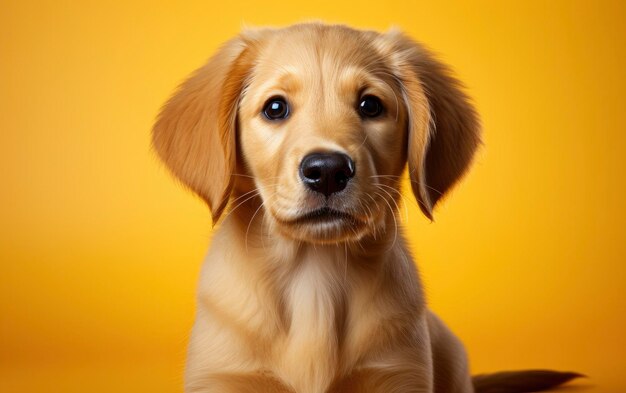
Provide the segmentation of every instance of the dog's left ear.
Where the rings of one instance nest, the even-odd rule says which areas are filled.
[[[462,176],[469,167],[480,142],[480,124],[479,119],[467,95],[463,92],[461,83],[452,76],[448,67],[435,59],[431,53],[421,45],[398,31],[392,31],[384,36],[387,48],[391,53],[390,58],[403,86],[408,113],[408,165],[412,188],[421,209],[426,216],[432,219],[433,208],[440,199]]]
[[[253,60],[249,43],[244,37],[237,37],[227,43],[203,66],[181,85],[179,89],[162,109],[152,131],[152,143],[155,150],[173,174],[208,203],[215,225],[228,202],[233,184],[233,174],[236,163],[236,118],[239,99]]]

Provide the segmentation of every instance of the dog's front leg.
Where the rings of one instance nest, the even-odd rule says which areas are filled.
[[[268,374],[259,372],[257,373],[219,373],[211,374],[186,385],[185,393],[295,393],[274,377]]]
[[[392,367],[387,367],[383,368],[377,368],[363,369],[353,373],[347,378],[334,385],[329,391],[329,393],[433,393],[433,386],[432,373],[425,369],[421,370],[415,368],[407,369]]]

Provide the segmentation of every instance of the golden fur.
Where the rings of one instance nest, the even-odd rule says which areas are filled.
[[[436,203],[467,169],[480,140],[476,113],[450,72],[423,47],[396,30],[385,34],[322,24],[303,24],[281,29],[248,30],[226,44],[183,85],[163,109],[153,130],[153,146],[176,177],[209,203],[214,222],[222,218],[205,261],[200,280],[197,317],[191,337],[186,374],[186,392],[472,392],[473,388],[462,345],[425,306],[417,271],[396,223],[401,176],[407,163],[413,191],[422,210],[429,218]],[[352,157],[358,169],[344,192],[324,199],[306,190],[297,174],[302,157],[314,151],[340,151]],[[297,217],[325,203],[354,217],[349,221],[302,223]],[[275,123],[263,117],[262,108],[268,98],[278,95],[287,97],[292,111],[288,119]],[[380,97],[386,112],[378,119],[362,120],[355,109],[358,98],[366,93]],[[222,216],[229,201],[229,214]]]

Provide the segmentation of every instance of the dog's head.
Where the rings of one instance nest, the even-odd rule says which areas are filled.
[[[201,68],[185,82],[163,109],[153,130],[153,146],[173,173],[207,202],[212,212],[214,222],[218,220],[235,188],[241,196],[260,194],[267,223],[285,235],[300,240],[323,243],[357,239],[384,226],[397,205],[400,177],[407,162],[413,192],[423,213],[431,219],[433,207],[466,170],[479,143],[479,123],[473,108],[446,66],[439,62],[422,46],[395,30],[386,34],[318,24],[304,24],[282,29],[259,29],[245,32],[225,45]]]

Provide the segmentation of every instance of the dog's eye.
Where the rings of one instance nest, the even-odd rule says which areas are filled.
[[[266,117],[271,120],[276,120],[285,119],[289,114],[289,107],[286,101],[283,97],[272,97],[264,104],[263,112]]]
[[[375,96],[369,95],[365,95],[367,96],[362,97],[359,104],[358,109],[360,113],[363,117],[372,118],[379,116],[383,111],[383,106],[379,98]]]

